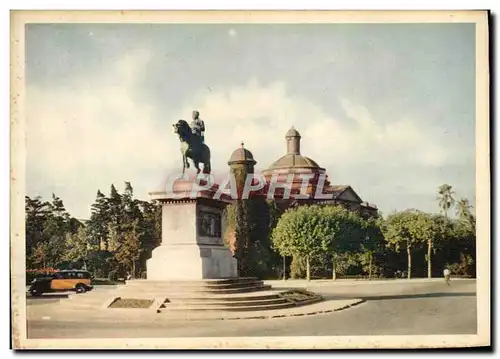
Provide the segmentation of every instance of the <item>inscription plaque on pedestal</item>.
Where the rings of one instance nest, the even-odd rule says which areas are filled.
[[[219,214],[204,211],[200,211],[198,219],[198,232],[200,236],[213,237],[217,238],[221,238],[222,235],[221,230],[222,225],[221,224],[221,215]]]

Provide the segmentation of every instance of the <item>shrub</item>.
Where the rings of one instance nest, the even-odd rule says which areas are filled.
[[[93,272],[94,277],[97,278],[104,278],[105,276],[105,271],[99,268],[100,269],[95,269]]]
[[[147,279],[147,271],[142,271],[140,275],[140,278],[143,279]]]
[[[460,262],[457,262],[447,265],[453,275],[467,277],[475,277],[475,269],[474,265],[475,265],[473,257],[470,255],[465,255],[462,253],[460,253]]]

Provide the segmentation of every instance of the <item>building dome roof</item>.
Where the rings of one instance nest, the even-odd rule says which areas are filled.
[[[299,132],[292,126],[287,132],[285,136],[285,138],[292,137],[301,137]]]
[[[241,147],[234,150],[228,162],[229,166],[230,165],[234,163],[251,163],[255,165],[257,163],[254,159],[253,154],[248,150],[244,148],[244,144],[242,141],[241,146]]]
[[[265,170],[264,173],[271,173],[277,170],[281,172],[288,169],[290,173],[295,172],[309,172],[316,173],[325,171],[315,161],[308,157],[304,156],[300,153],[300,141],[301,137],[299,132],[292,126],[287,132],[285,136],[287,144],[287,153],[271,164],[270,167]]]
[[[320,169],[320,166],[313,160],[305,156],[298,154],[286,154],[271,164],[267,171],[278,169],[291,168],[311,168]]]

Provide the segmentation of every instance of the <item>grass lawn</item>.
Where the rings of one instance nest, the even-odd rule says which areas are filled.
[[[296,303],[298,303],[320,297],[316,294],[305,290],[291,290],[280,294],[280,296],[284,298],[292,301]]]
[[[148,308],[152,305],[154,301],[153,300],[145,299],[133,299],[121,298],[117,298],[116,300],[112,302],[109,308]]]

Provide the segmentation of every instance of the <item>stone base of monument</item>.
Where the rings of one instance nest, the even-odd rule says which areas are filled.
[[[155,249],[152,254],[152,258],[148,260],[147,265],[148,281],[193,280],[225,278],[231,278],[236,277],[237,269],[237,263],[228,249],[219,245],[179,244],[175,245],[162,245]]]
[[[153,250],[152,258],[147,261],[147,275],[148,281],[193,280],[228,278],[237,278],[237,261],[232,255],[230,249],[226,247],[222,238],[224,231],[222,218],[224,207],[228,204],[228,200],[214,199],[216,189],[195,192],[192,181],[182,180],[177,180],[174,185],[173,191],[150,193],[152,199],[159,201],[162,205],[162,244]]]
[[[270,285],[265,285],[262,281],[255,278],[233,278],[229,279],[218,279],[195,281],[169,281],[131,280],[113,290],[106,290],[90,292],[83,294],[74,294],[67,300],[60,303],[67,308],[86,310],[96,309],[110,311],[116,311],[112,304],[121,299],[130,301],[149,300],[152,304],[146,308],[121,308],[121,312],[139,312],[154,311],[158,313],[167,313],[189,311],[217,311],[232,312],[255,311],[285,309],[318,302],[322,300],[322,297],[311,292],[299,289],[289,289],[273,290]]]
[[[132,280],[114,290],[93,291],[83,294],[71,295],[70,300],[62,302],[67,308],[80,309],[103,309],[107,311],[167,313],[191,311],[253,311],[283,309],[316,302],[323,299],[319,296],[307,291],[274,290],[257,278],[238,278],[237,273],[237,261],[223,242],[222,236],[224,232],[222,218],[224,206],[229,202],[219,199],[214,199],[215,189],[193,193],[193,182],[181,180],[175,183],[173,193],[159,192],[151,193],[152,198],[162,203],[162,244],[153,250],[151,259],[147,260],[147,280]],[[150,303],[145,308],[143,303]],[[133,308],[135,302],[139,306]]]

